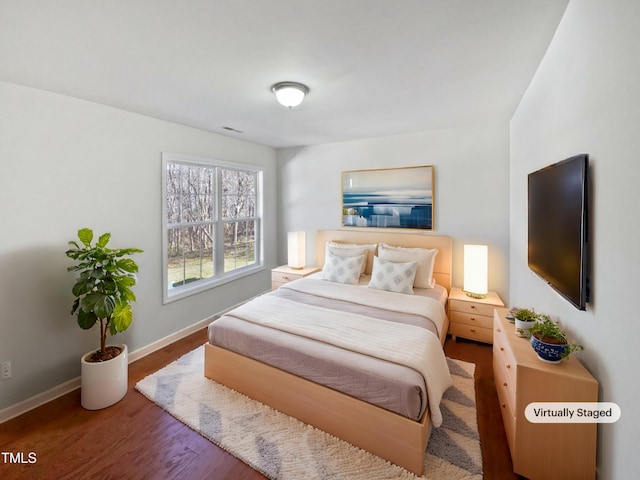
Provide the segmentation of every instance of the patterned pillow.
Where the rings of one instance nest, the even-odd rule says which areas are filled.
[[[373,263],[373,269],[369,286],[371,288],[407,294],[414,294],[413,285],[418,265],[417,261],[402,263],[387,261],[375,256]]]
[[[336,255],[328,251],[323,269],[324,276],[325,280],[347,284],[358,284],[362,268],[365,261],[365,255],[345,257]]]
[[[326,241],[325,258],[327,257],[327,252],[331,252],[332,254],[344,257],[352,257],[361,255],[365,255],[365,260],[361,268],[361,275],[370,274],[372,269],[372,263],[377,245],[375,244],[345,244],[332,241]]]
[[[396,262],[405,262],[418,261],[418,266],[416,276],[414,282],[414,287],[419,288],[432,288],[436,285],[433,276],[434,265],[438,249],[409,248],[393,246],[388,245],[384,243],[380,243],[378,247],[378,254],[381,259]]]

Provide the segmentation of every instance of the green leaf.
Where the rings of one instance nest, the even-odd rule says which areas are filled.
[[[127,258],[123,258],[123,259],[118,260],[116,264],[118,268],[125,271],[130,273],[134,273],[138,272],[138,267],[136,263],[131,259]]]
[[[119,292],[122,299],[128,302],[134,302],[136,301],[136,297],[132,290],[126,287],[120,287]]]
[[[108,318],[113,313],[115,306],[115,301],[111,296],[96,292],[86,295],[81,301],[81,307],[84,312],[93,312],[97,318]]]
[[[117,283],[119,287],[130,287],[135,285],[137,280],[133,277],[129,276],[121,276],[116,279],[116,283]]]
[[[83,329],[91,329],[98,319],[92,312],[86,312],[81,309],[78,312],[77,321],[79,325]]]
[[[99,239],[96,245],[100,247],[105,247],[108,243],[110,239],[111,235],[110,233],[105,233],[99,237]]]
[[[78,237],[85,246],[89,247],[93,238],[93,232],[91,229],[87,228],[83,228],[78,231]]]
[[[119,302],[114,311],[113,314],[110,325],[110,331],[111,335],[115,335],[116,333],[123,332],[128,329],[132,322],[132,311],[131,306],[123,302]]]
[[[93,288],[95,286],[95,282],[82,279],[79,279],[72,288],[72,292],[74,296],[79,297],[90,292]]]

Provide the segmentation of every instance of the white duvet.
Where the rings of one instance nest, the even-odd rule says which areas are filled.
[[[424,377],[433,426],[439,427],[442,422],[440,403],[443,393],[452,383],[445,356],[438,337],[433,333],[421,327],[383,320],[353,313],[343,312],[337,317],[335,311],[321,307],[301,304],[297,302],[269,295],[264,295],[237,308],[228,315],[250,322],[330,344],[362,354],[404,365],[417,371]],[[327,295],[327,284],[331,287],[331,283],[312,279],[304,279],[293,283],[299,284],[294,288],[315,289],[325,287],[323,295]],[[389,309],[388,297],[376,293],[387,293],[368,289],[372,291],[366,293],[368,306],[387,299],[383,308]],[[411,314],[417,303],[422,303],[423,309],[419,314],[425,316],[424,302],[400,302],[399,310],[408,309]],[[336,294],[343,299],[344,293]],[[338,291],[346,291],[338,287]]]

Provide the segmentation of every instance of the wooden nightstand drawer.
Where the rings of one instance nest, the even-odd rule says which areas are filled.
[[[272,269],[271,275],[272,285],[272,290],[275,290],[286,283],[306,277],[320,271],[320,267],[305,267],[301,269],[293,269],[287,266],[282,266]]]
[[[470,298],[469,301],[462,301],[454,299],[450,299],[450,310],[459,312],[463,312],[469,314],[477,315],[481,315],[493,318],[493,311],[495,307],[494,305],[490,305],[475,303],[473,299]]]
[[[286,283],[298,279],[303,278],[303,275],[291,273],[287,273],[281,272],[273,271],[271,276],[272,282]]]
[[[472,326],[487,328],[491,330],[493,327],[493,317],[485,316],[471,313],[464,313],[457,311],[450,311],[450,321],[467,325]]]
[[[488,343],[492,343],[492,336],[493,332],[491,328],[487,328],[452,322],[450,322],[449,331],[453,336],[458,336],[474,340],[476,340]]]

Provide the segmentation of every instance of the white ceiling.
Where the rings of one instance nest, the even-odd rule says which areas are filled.
[[[554,33],[569,0],[104,0],[0,0],[0,80],[44,89],[274,147],[307,145],[490,122],[509,122]],[[301,106],[289,110],[277,104],[269,87],[280,80],[306,83],[311,91]],[[222,127],[234,128],[244,133],[229,132]]]

